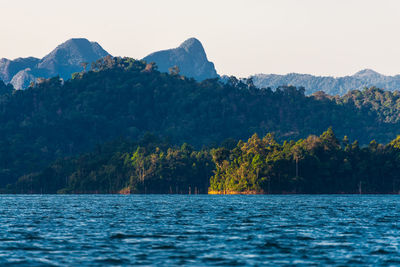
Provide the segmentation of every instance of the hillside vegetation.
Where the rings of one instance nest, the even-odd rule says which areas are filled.
[[[152,194],[156,193],[173,194],[255,194],[310,193],[314,194],[345,193],[400,193],[400,136],[385,146],[372,140],[368,146],[360,147],[357,141],[350,143],[347,137],[340,140],[335,136],[334,131],[330,128],[319,136],[311,135],[305,139],[277,142],[272,134],[268,134],[262,138],[255,134],[245,142],[225,142],[218,148],[197,150],[186,143],[179,147],[147,134],[139,142],[132,142],[122,139],[96,147],[92,152],[54,162],[41,171],[23,175],[15,185],[9,185],[5,192],[23,193],[131,193]]]
[[[261,136],[274,131],[277,141],[304,138],[311,134],[319,134],[330,126],[334,128],[338,137],[342,138],[346,133],[350,140],[358,140],[361,145],[368,144],[373,138],[378,142],[387,143],[394,139],[399,131],[399,92],[387,92],[374,88],[361,91],[353,91],[342,97],[333,97],[320,92],[308,97],[304,93],[304,88],[281,87],[276,90],[255,88],[251,80],[243,82],[231,76],[225,84],[216,79],[211,79],[200,82],[181,76],[176,70],[170,74],[158,72],[155,65],[127,58],[113,58],[109,56],[92,64],[91,70],[87,72],[75,73],[72,78],[64,83],[57,77],[40,81],[26,90],[13,91],[8,87],[0,84],[0,177],[1,185],[13,183],[21,176],[40,171],[55,160],[88,152],[100,144],[122,138],[135,141],[140,139],[148,132],[167,140],[170,144],[179,146],[186,142],[190,144],[196,149],[217,147],[226,139],[245,140],[255,133]]]

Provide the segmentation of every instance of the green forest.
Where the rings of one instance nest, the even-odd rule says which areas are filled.
[[[318,158],[325,167],[321,167],[320,184],[325,183],[326,192],[356,192],[360,186],[363,192],[397,192],[397,179],[378,187],[376,178],[369,178],[362,173],[366,168],[387,160],[392,165],[385,170],[395,170],[395,149],[390,145],[400,132],[400,93],[373,88],[352,91],[341,97],[328,95],[318,92],[306,97],[303,89],[287,86],[274,90],[255,87],[251,79],[238,79],[231,76],[225,83],[218,79],[211,79],[201,82],[179,75],[179,69],[173,69],[170,74],[158,72],[156,65],[133,59],[108,56],[91,64],[91,70],[73,74],[70,80],[64,81],[57,77],[40,80],[25,90],[16,90],[0,81],[0,186],[5,191],[46,193],[63,192],[91,192],[114,193],[122,190],[144,193],[189,193],[206,193],[209,187],[214,191],[301,192],[325,192],[317,185],[318,190],[307,184],[310,170],[315,163],[306,160]],[[260,136],[271,136],[276,144],[277,155],[271,154],[268,149],[258,156],[262,162],[255,178],[249,174],[246,181],[238,177],[240,170],[249,159],[241,152],[243,141],[256,134]],[[332,126],[338,139],[337,154],[334,161],[313,136],[320,134]],[[351,172],[347,169],[338,178],[329,164],[338,164],[342,168],[352,166]],[[336,180],[356,186],[345,190],[339,187],[332,187]],[[297,170],[293,175],[293,148],[298,149]],[[148,136],[161,141],[142,144]],[[375,162],[371,162],[363,157],[377,157]],[[310,148],[311,139],[315,141],[315,150]],[[360,167],[356,162],[364,162],[367,167]],[[275,171],[280,165],[284,166],[280,172]],[[283,158],[272,162],[271,157]],[[368,175],[375,175],[373,171],[367,170]],[[330,176],[334,181],[322,180]],[[376,152],[370,154],[376,143]]]
[[[4,192],[19,193],[93,193],[188,194],[275,194],[294,193],[323,194],[396,193],[400,192],[400,136],[386,145],[379,144],[372,140],[368,146],[361,147],[357,141],[350,143],[346,135],[341,141],[335,135],[331,127],[319,136],[311,135],[305,139],[277,142],[272,133],[260,138],[256,133],[245,142],[226,141],[221,147],[197,150],[185,143],[181,146],[174,146],[147,133],[140,142],[134,143],[122,139],[99,146],[93,151],[80,156],[56,161],[41,171],[21,176],[15,185],[9,185]]]
[[[158,139],[152,135],[147,134],[137,144],[122,139],[99,146],[93,151],[80,156],[57,161],[40,172],[22,176],[13,187],[9,186],[7,191],[19,193],[146,193],[151,194],[160,193],[183,194],[204,194],[208,192],[209,180],[215,167],[209,150],[196,151],[187,143],[179,147],[170,145],[166,142]]]
[[[361,148],[357,140],[351,143],[346,135],[341,141],[335,135],[331,127],[319,136],[311,135],[306,138],[295,141],[285,141],[281,144],[276,141],[271,133],[261,138],[256,133],[246,142],[239,141],[234,149],[219,148],[212,151],[213,158],[216,168],[210,182],[210,190],[219,193],[234,193],[239,192],[262,193],[273,193],[278,194],[287,193],[328,194],[346,193],[350,194],[359,193],[396,193],[400,192],[400,175],[398,171],[400,167],[400,136],[386,145],[379,144],[374,140],[367,146]]]

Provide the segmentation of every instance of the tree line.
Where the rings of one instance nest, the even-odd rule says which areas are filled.
[[[346,135],[342,140],[338,139],[331,127],[319,136],[311,135],[304,139],[286,141],[279,143],[270,132],[261,139],[256,133],[246,141],[226,140],[221,146],[196,149],[186,143],[180,146],[173,145],[153,135],[147,134],[139,142],[131,142],[121,139],[99,146],[90,153],[85,153],[80,156],[58,160],[41,171],[23,175],[15,184],[11,184],[2,191],[10,193],[101,193],[178,194],[283,194],[287,193],[330,194],[400,193],[400,136],[385,145],[372,141],[366,146],[360,146],[358,141],[350,142]]]
[[[261,138],[256,133],[246,142],[240,141],[234,149],[219,148],[212,151],[213,159],[216,165],[216,169],[210,183],[210,190],[219,193],[297,193],[317,194],[360,193],[400,193],[400,185],[400,136],[386,145],[378,144],[374,139],[366,146],[360,147],[358,140],[351,143],[346,135],[341,141],[335,135],[331,127],[319,136],[311,135],[306,138],[295,141],[286,141],[281,144],[276,141],[271,133]]]
[[[331,125],[335,130],[337,135],[341,140],[346,133],[350,140],[359,140],[360,145],[367,145],[371,139],[385,144],[396,137],[400,129],[400,98],[398,92],[388,92],[375,88],[371,88],[360,91],[353,91],[342,97],[330,96],[320,92],[310,96],[305,96],[304,89],[287,86],[274,90],[255,87],[251,79],[241,80],[231,76],[224,82],[218,79],[212,79],[199,82],[175,73],[168,74],[159,72],[156,65],[129,58],[114,58],[109,56],[90,65],[92,69],[73,74],[71,79],[64,82],[57,77],[41,80],[25,90],[14,90],[0,82],[0,187],[15,183],[22,176],[41,171],[54,161],[87,153],[99,145],[120,138],[128,140],[140,140],[148,131],[166,140],[173,146],[180,146],[185,143],[191,144],[198,151],[205,147],[219,147],[225,139],[245,140],[255,133],[262,137],[273,131],[277,141],[305,138],[312,134],[319,134]]]

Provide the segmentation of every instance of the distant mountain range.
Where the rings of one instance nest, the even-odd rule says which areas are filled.
[[[72,73],[80,71],[83,69],[81,63],[85,62],[90,63],[109,54],[96,42],[90,42],[86,39],[80,38],[78,39],[71,39],[58,46],[50,53],[41,59],[32,57],[26,58],[18,58],[14,60],[4,59],[6,58],[0,59],[0,78],[6,83],[11,83],[15,89],[21,89],[25,88],[39,77],[48,78],[58,75],[64,79],[69,79]]]
[[[323,91],[328,94],[333,95],[343,95],[351,90],[367,88],[374,86],[383,89],[391,91],[398,90],[400,89],[400,75],[392,76],[386,76],[369,69],[364,69],[350,76],[341,77],[317,76],[306,74],[291,73],[286,75],[266,74],[259,74],[252,76],[254,84],[258,87],[268,87],[275,88],[280,86],[289,85],[300,87],[304,87],[308,95],[318,91]]]
[[[89,40],[82,38],[77,39],[71,39],[60,45],[42,59],[32,57],[24,58],[18,58],[14,60],[4,59],[0,59],[0,79],[13,85],[15,89],[23,89],[27,87],[39,77],[46,78],[52,77],[58,75],[65,80],[70,78],[72,73],[82,71],[83,69],[82,62],[90,63],[110,54],[97,43],[88,41]],[[300,87],[304,87],[308,95],[318,91],[323,91],[328,94],[333,95],[342,95],[351,90],[374,86],[387,90],[392,91],[400,89],[400,75],[392,76],[386,76],[369,69],[365,69],[350,76],[341,77],[317,76],[306,74],[291,73],[286,75],[268,74],[259,74],[251,76],[256,87],[270,87],[274,89],[280,86],[289,85]],[[177,66],[181,74],[188,77],[192,77],[199,81],[206,79],[219,77],[212,62],[208,61],[206,53],[200,41],[195,38],[190,38],[183,42],[179,47],[171,49],[155,52],[143,58],[146,62],[155,62],[160,72],[168,72],[170,67]]]
[[[7,83],[11,83],[15,89],[23,89],[28,87],[30,83],[36,81],[37,78],[48,78],[58,75],[65,80],[70,78],[72,73],[83,71],[82,62],[91,63],[110,54],[97,43],[89,41],[83,38],[71,39],[58,46],[50,53],[41,59],[32,57],[26,58],[18,58],[14,60],[10,60],[5,58],[0,59],[0,79]],[[161,72],[168,72],[170,67],[178,66],[181,74],[188,77],[192,77],[200,81],[205,79],[218,77],[213,63],[208,61],[205,51],[200,41],[194,38],[190,38],[184,42],[177,48],[155,52],[145,57],[144,60],[148,62],[155,62]]]

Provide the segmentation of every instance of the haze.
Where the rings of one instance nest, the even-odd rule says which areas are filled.
[[[272,0],[268,1],[258,0],[235,1],[231,0],[208,0],[196,1],[172,0],[168,1],[96,0],[70,0],[66,1],[44,0],[5,0],[0,3],[1,14],[0,19],[0,57],[11,58],[32,56],[42,57],[67,39],[75,37],[84,37],[92,41],[96,41],[106,50],[114,56],[125,56],[141,58],[154,51],[178,46],[181,42],[190,37],[196,37],[203,43],[209,60],[214,62],[218,73],[243,77],[257,73],[271,73],[284,74],[292,72],[339,76],[350,75],[364,68],[371,68],[384,74],[391,75],[400,73],[400,36],[398,32],[400,25],[400,1],[337,0],[333,1],[309,0]]]

